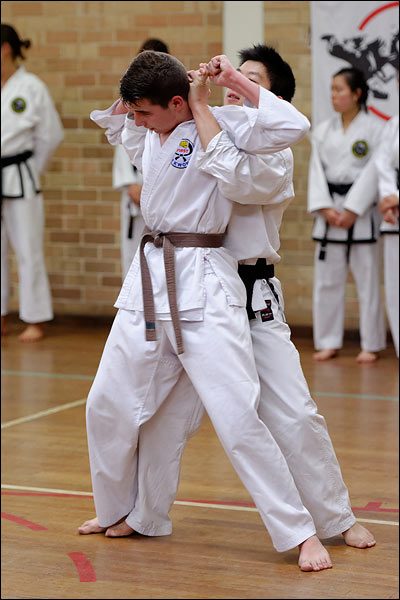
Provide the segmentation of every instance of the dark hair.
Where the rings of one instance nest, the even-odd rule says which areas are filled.
[[[254,61],[262,63],[265,68],[271,84],[270,91],[288,101],[291,102],[295,92],[295,78],[292,70],[289,64],[283,60],[279,53],[272,47],[261,44],[257,44],[251,48],[247,48],[239,51],[240,65],[247,61]]]
[[[359,107],[366,111],[368,110],[366,104],[368,96],[369,90],[365,77],[362,71],[356,68],[352,68],[343,68],[334,74],[333,77],[342,76],[345,78],[347,84],[354,93],[359,89],[361,92],[358,102]]]
[[[190,87],[186,69],[182,63],[174,57],[166,53],[151,51],[143,51],[137,55],[120,81],[120,96],[123,101],[130,104],[142,99],[146,99],[155,104],[166,108],[172,97],[176,95],[180,96],[187,101]]]
[[[150,38],[143,42],[143,43],[139,51],[140,52],[141,52],[145,50],[151,50],[159,52],[163,52],[167,54],[169,54],[169,49],[166,43],[165,44],[162,40],[155,38]]]
[[[25,57],[22,53],[21,48],[28,49],[31,45],[31,41],[27,39],[23,40],[19,38],[19,36],[15,30],[12,26],[7,24],[1,23],[1,45],[8,43],[11,47],[13,59],[18,58],[18,57],[25,61]]]

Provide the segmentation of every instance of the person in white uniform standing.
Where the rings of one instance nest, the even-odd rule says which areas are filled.
[[[196,124],[211,113],[203,94],[189,97],[188,75],[181,62],[165,54],[144,51],[134,60],[121,81],[121,99],[109,109],[92,113],[93,121],[106,128],[109,142],[118,143],[122,140],[134,163],[143,170],[142,212],[149,231],[143,238],[117,302],[120,309],[113,324],[87,404],[87,431],[96,516],[86,527],[85,533],[105,532],[108,537],[121,537],[141,529],[134,507],[138,438],[141,427],[158,411],[183,372],[187,373],[208,412],[223,446],[240,477],[252,496],[277,550],[283,551],[302,544],[304,551],[312,545],[311,558],[304,570],[319,570],[331,567],[329,556],[315,535],[315,527],[310,515],[303,505],[285,460],[270,432],[257,416],[259,389],[245,307],[245,289],[237,273],[237,263],[222,246],[223,236],[232,211],[232,204],[228,198],[229,184],[220,192],[218,177],[198,168],[211,139],[218,143],[221,168],[232,168],[231,156],[238,149],[256,154],[280,151],[305,135],[309,123],[296,109],[238,73],[224,56],[215,58],[219,72],[217,84],[231,87],[248,98],[258,108],[226,107],[211,109],[218,124],[198,134]],[[240,183],[236,181],[230,193],[240,195]],[[128,112],[123,103],[132,111],[132,118],[119,114]]]
[[[378,354],[386,345],[386,334],[379,285],[379,247],[378,240],[380,218],[376,205],[370,207],[367,212],[352,223],[343,208],[348,192],[367,164],[378,145],[382,135],[383,123],[367,112],[366,105],[368,90],[363,73],[355,68],[344,68],[332,77],[332,105],[338,114],[318,125],[312,135],[312,149],[309,169],[308,188],[308,210],[316,217],[312,236],[317,243],[314,266],[313,311],[314,344],[317,351],[314,355],[316,361],[328,360],[336,356],[343,343],[346,280],[350,269],[356,285],[359,303],[359,311],[361,352],[357,356],[358,363],[369,363],[378,359]]]
[[[384,274],[386,309],[391,333],[397,357],[399,357],[399,115],[391,118],[385,127],[381,143],[376,153],[375,162],[378,175],[379,200],[379,208],[383,216],[381,231],[384,241]]]
[[[257,413],[270,430],[284,455],[304,504],[313,518],[318,536],[324,539],[342,534],[348,545],[360,548],[372,547],[375,543],[373,535],[356,521],[325,422],[311,396],[302,371],[298,352],[290,338],[290,330],[285,320],[283,297],[280,282],[274,275],[274,267],[279,261],[279,230],[284,211],[293,199],[293,156],[289,149],[262,159],[248,155],[248,173],[252,172],[252,185],[248,190],[239,184],[247,171],[238,172],[235,168],[223,170],[223,185],[238,185],[242,192],[239,203],[234,204],[225,244],[239,261],[239,273],[247,289],[247,306],[253,349],[261,386],[261,395]],[[140,429],[135,511],[140,517],[140,533],[152,536],[171,534],[172,525],[168,515],[177,493],[181,458],[187,439],[198,430],[204,411],[202,405],[186,374],[182,376],[161,409]],[[262,45],[240,51],[240,73],[290,102],[295,92],[295,80],[290,67],[273,48]],[[218,154],[222,150],[217,144],[207,150],[207,159],[200,164],[203,170],[221,177]],[[225,98],[225,105],[242,105],[245,99],[235,91],[228,89]],[[87,525],[83,525],[79,532],[86,533]],[[155,455],[154,449],[159,445],[161,451]]]
[[[63,139],[63,129],[60,119],[46,85],[35,75],[26,71],[19,63],[25,58],[21,49],[30,47],[30,40],[21,40],[13,26],[1,23],[1,63],[2,69],[1,122],[2,213],[1,218],[1,303],[2,333],[5,332],[5,318],[8,312],[9,292],[8,259],[8,243],[14,248],[18,265],[20,318],[28,325],[19,337],[21,341],[32,342],[40,340],[44,334],[44,323],[53,319],[52,301],[43,252],[44,211],[43,198],[40,189],[40,178],[50,157]]]
[[[115,147],[112,174],[113,188],[121,191],[120,224],[121,248],[121,262],[123,279],[126,276],[140,241],[144,227],[144,221],[140,209],[140,196],[142,184],[142,176],[135,166],[131,164],[129,157],[122,145]],[[156,38],[150,38],[143,43],[139,51],[150,50],[169,53],[168,47],[163,41]]]
[[[397,356],[399,356],[399,181],[398,177],[399,169],[399,118],[397,114],[385,124],[381,141],[372,158],[352,188],[344,205],[350,222],[360,216],[364,215],[379,197],[378,207],[382,215],[380,233],[383,238],[384,254],[384,278],[386,311],[393,342]]]
[[[123,146],[115,146],[112,175],[113,187],[121,192],[120,203],[120,227],[121,249],[121,265],[123,279],[128,272],[141,238],[144,228],[144,221],[140,209],[140,196],[142,185],[142,179],[141,175],[136,168],[131,163],[128,155]]]

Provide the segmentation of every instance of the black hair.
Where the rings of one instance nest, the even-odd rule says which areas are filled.
[[[20,49],[23,48],[28,49],[31,45],[31,41],[28,39],[22,40],[19,36],[14,28],[10,25],[1,22],[1,45],[8,43],[11,47],[13,59],[18,58],[18,57],[25,61],[25,57]]]
[[[361,95],[358,99],[358,106],[367,112],[367,107],[366,103],[368,98],[369,88],[364,75],[362,71],[357,68],[349,67],[347,68],[343,68],[334,74],[333,77],[342,76],[345,78],[347,84],[354,93],[359,89],[361,91]]]
[[[123,101],[129,104],[134,103],[142,99],[147,99],[152,103],[166,108],[172,97],[178,95],[187,101],[190,87],[187,71],[183,64],[177,58],[165,53],[145,50],[137,55],[131,63],[126,72],[120,81],[120,96]]]
[[[254,61],[262,63],[264,66],[271,84],[270,91],[288,101],[291,102],[295,92],[295,78],[292,70],[289,64],[283,60],[279,53],[272,47],[261,44],[257,44],[251,48],[247,48],[239,51],[240,65],[247,61]]]
[[[139,51],[140,52],[141,52],[145,50],[151,50],[159,52],[163,52],[167,54],[169,54],[169,49],[166,43],[165,44],[162,40],[155,38],[150,38],[143,42],[143,43]]]

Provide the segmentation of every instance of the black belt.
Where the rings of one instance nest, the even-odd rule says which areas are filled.
[[[1,169],[2,169],[11,165],[16,164],[20,164],[27,161],[29,158],[33,156],[33,151],[29,150],[28,150],[21,153],[11,156],[2,156],[1,159]]]
[[[22,178],[21,169],[19,165],[26,162],[29,158],[33,156],[33,150],[28,150],[21,153],[15,155],[5,156],[1,156],[1,191],[0,189],[1,197],[1,203],[3,200],[3,185],[2,170],[7,167],[13,165],[18,165],[19,176],[21,184],[21,195],[15,197],[18,199],[23,197],[23,183]],[[34,186],[33,177],[28,165],[27,166],[28,172]],[[14,197],[8,198],[6,199],[11,199]]]
[[[245,286],[247,295],[246,308],[249,319],[255,319],[255,314],[252,308],[252,300],[254,283],[258,280],[263,279],[267,280],[274,277],[274,265],[267,265],[266,259],[258,259],[255,265],[239,264],[238,273]]]
[[[351,187],[352,187],[353,183],[347,184],[338,184],[330,182],[327,182],[328,187],[330,195],[333,196],[333,193],[343,196],[347,194]],[[326,221],[325,224],[325,231],[324,236],[320,244],[319,260],[325,260],[326,254],[327,239],[328,235],[329,225]],[[347,251],[346,255],[347,263],[349,260],[350,250],[352,242],[353,235],[354,225],[348,230],[347,247]]]
[[[353,183],[347,184],[336,184],[331,182],[327,182],[330,195],[331,195],[332,197],[333,193],[337,193],[339,195],[346,195],[350,189],[352,187]]]

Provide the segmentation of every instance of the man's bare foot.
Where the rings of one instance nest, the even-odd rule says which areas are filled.
[[[44,337],[44,329],[43,325],[39,324],[29,324],[19,337],[19,340],[23,342],[34,342],[38,341]]]
[[[315,534],[299,545],[299,551],[300,549],[298,564],[301,570],[306,572],[322,570],[332,568],[332,563],[329,554]]]
[[[317,352],[313,354],[313,359],[320,362],[324,361],[329,360],[337,356],[337,350],[335,349],[326,349]]]
[[[355,523],[353,526],[344,532],[342,534],[347,545],[358,548],[366,548],[373,547],[376,543],[373,534],[367,529],[358,523]]]
[[[378,354],[376,353],[365,351],[361,351],[358,355],[356,359],[357,363],[367,364],[375,362],[378,358]]]
[[[114,525],[108,528],[105,534],[107,538],[108,537],[124,537],[132,535],[132,534],[136,532],[124,521],[122,522]]]
[[[108,527],[103,527],[99,526],[98,520],[97,517],[94,518],[85,522],[78,528],[78,532],[83,535],[101,533],[106,531]]]

